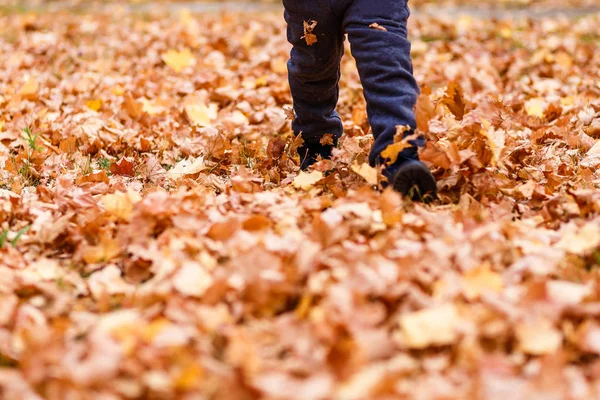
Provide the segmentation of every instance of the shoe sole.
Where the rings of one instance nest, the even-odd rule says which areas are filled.
[[[429,169],[422,163],[418,161],[411,161],[400,168],[394,177],[393,188],[404,196],[418,202],[429,203],[437,198],[437,184]]]

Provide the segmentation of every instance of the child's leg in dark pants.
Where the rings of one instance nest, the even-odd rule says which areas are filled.
[[[320,141],[325,134],[332,134],[336,141],[342,135],[343,129],[341,119],[335,110],[338,99],[340,71],[340,61],[344,51],[343,47],[344,37],[341,26],[341,21],[333,12],[330,0],[284,0],[285,18],[288,25],[288,40],[294,46],[288,66],[290,86],[293,98],[296,118],[292,125],[295,134],[302,134],[305,144],[299,150],[303,168],[313,163],[318,154],[327,159],[330,155],[333,146],[321,146]],[[311,45],[306,41],[304,22],[316,21],[317,25],[313,32],[317,38],[317,42]]]
[[[351,45],[352,53],[356,60],[366,100],[369,120],[375,139],[370,158],[372,166],[383,163],[379,155],[388,145],[393,144],[397,126],[409,126],[414,130],[416,126],[414,109],[419,93],[419,89],[414,77],[410,51],[412,46],[407,38],[407,23],[409,12],[406,0],[354,0],[345,11],[343,23]],[[419,159],[416,147],[402,151],[397,164],[413,159]],[[373,24],[377,24],[375,28],[369,27]],[[405,135],[411,135],[410,131]]]

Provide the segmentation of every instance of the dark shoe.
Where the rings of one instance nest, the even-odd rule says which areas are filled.
[[[437,187],[435,179],[427,166],[420,161],[416,160],[408,160],[400,165],[393,174],[391,181],[392,187],[398,192],[414,201],[429,203],[437,198]]]
[[[312,165],[317,162],[317,158],[320,156],[323,159],[327,159],[331,158],[332,151],[335,145],[323,145],[319,143],[313,144],[306,144],[306,143],[298,148],[298,152],[300,159],[301,169],[304,170],[308,169]]]

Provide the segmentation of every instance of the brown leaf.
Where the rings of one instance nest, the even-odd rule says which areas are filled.
[[[415,112],[417,124],[418,129],[425,133],[429,132],[429,121],[435,117],[436,113],[435,106],[430,98],[431,90],[427,85],[421,88],[421,93],[418,98],[415,108]]]
[[[368,26],[370,27],[370,28],[386,32],[389,31],[384,27],[375,22]]]
[[[454,305],[448,304],[416,312],[405,314],[400,317],[401,336],[401,340],[407,347],[417,349],[423,349],[432,346],[447,345],[453,343],[458,337],[457,328],[459,320],[458,312]]]
[[[135,175],[134,164],[133,162],[126,158],[122,158],[122,159],[115,163],[111,164],[110,168],[110,172],[115,175],[127,176],[132,177]]]
[[[447,88],[445,97],[442,99],[441,103],[447,106],[458,121],[462,120],[465,114],[465,110],[466,106],[463,91],[460,85],[457,81],[453,81],[449,83]]]
[[[317,37],[313,32],[316,27],[318,24],[318,22],[312,19],[308,21],[304,21],[304,36],[300,39],[305,39],[306,42],[308,46],[311,46],[318,42],[318,38]]]

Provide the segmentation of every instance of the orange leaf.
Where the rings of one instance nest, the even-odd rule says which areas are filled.
[[[446,105],[450,111],[454,115],[457,120],[462,120],[465,114],[465,110],[466,106],[464,98],[463,91],[459,83],[453,80],[448,86],[445,97],[441,100],[442,104]]]
[[[121,252],[120,242],[114,239],[104,237],[97,246],[87,246],[84,250],[82,254],[83,261],[88,264],[91,264],[107,262],[117,257]]]
[[[117,175],[133,177],[135,175],[134,166],[133,162],[130,161],[123,157],[122,159],[115,163],[110,166],[110,170],[112,174]]]

